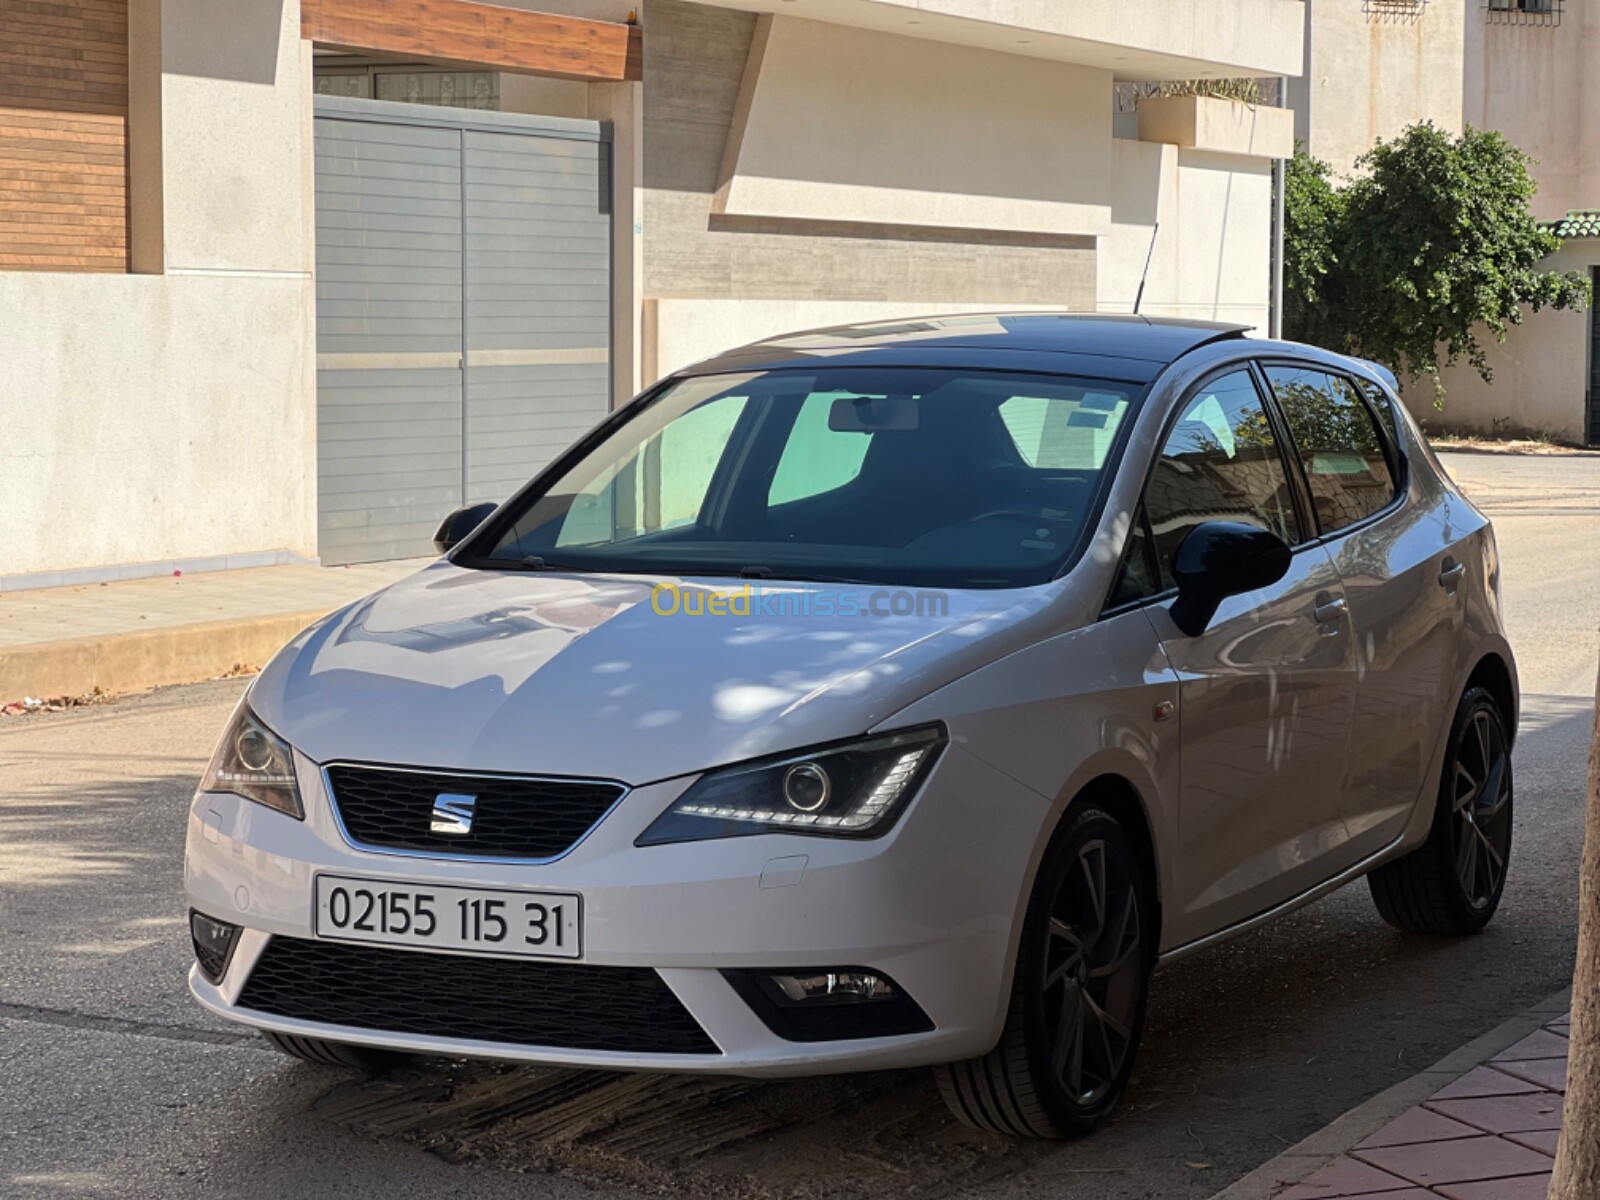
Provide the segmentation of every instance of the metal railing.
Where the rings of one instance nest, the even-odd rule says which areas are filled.
[[[1369,21],[1414,22],[1422,17],[1429,0],[1362,0],[1362,8]]]
[[[1504,24],[1560,26],[1565,0],[1486,0],[1484,11],[1486,24]]]

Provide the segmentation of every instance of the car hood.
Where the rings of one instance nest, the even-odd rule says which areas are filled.
[[[1029,589],[899,593],[854,586],[763,581],[747,603],[748,615],[667,615],[670,593],[652,602],[652,587],[672,583],[686,608],[745,587],[742,582],[467,570],[442,561],[317,623],[284,648],[252,686],[249,700],[261,719],[314,761],[351,760],[461,769],[602,777],[638,784],[867,731],[915,699],[1036,635],[1049,621],[1060,585]],[[922,597],[921,612],[873,617],[859,612],[872,597]]]

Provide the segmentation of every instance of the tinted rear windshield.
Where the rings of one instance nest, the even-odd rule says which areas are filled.
[[[763,372],[686,378],[637,405],[603,438],[567,458],[472,539],[455,561],[470,567],[827,580],[932,587],[1016,587],[1048,582],[1077,558],[1145,385],[1010,372],[874,368]]]

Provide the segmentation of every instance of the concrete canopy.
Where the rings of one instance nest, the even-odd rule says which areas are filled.
[[[1298,76],[1303,70],[1305,5],[1299,0],[1150,0],[1136,5],[1107,0],[736,0],[700,0],[721,7],[798,17],[1103,68],[1126,80]]]

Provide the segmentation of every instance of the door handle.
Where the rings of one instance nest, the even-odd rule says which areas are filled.
[[[1466,573],[1466,564],[1456,562],[1453,557],[1447,557],[1444,561],[1438,579],[1440,586],[1452,595]]]
[[[1324,625],[1335,625],[1348,612],[1348,605],[1345,598],[1333,598],[1317,604],[1314,609],[1314,617],[1317,622]]]

